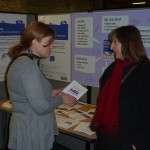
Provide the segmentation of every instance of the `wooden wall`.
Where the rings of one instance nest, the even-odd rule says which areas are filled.
[[[57,13],[73,12],[80,11],[84,11],[97,9],[99,6],[99,0],[0,0],[0,11],[5,12],[11,12],[28,13],[42,14]]]

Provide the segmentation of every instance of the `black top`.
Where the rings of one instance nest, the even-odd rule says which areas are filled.
[[[130,73],[121,85],[121,87],[119,97],[119,128],[117,136],[113,139],[108,137],[107,135],[103,134],[97,132],[97,139],[96,150],[133,150],[132,145],[136,145],[134,146],[138,149],[135,150],[150,150],[150,61],[138,63],[135,69]],[[114,63],[112,63],[106,70],[100,80],[100,87],[102,88],[105,83],[107,80],[111,75],[113,71]],[[126,75],[133,66],[131,65],[124,69],[124,76]],[[108,93],[109,95],[109,90]]]

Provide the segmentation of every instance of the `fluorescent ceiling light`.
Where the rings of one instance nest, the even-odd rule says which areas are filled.
[[[134,2],[131,4],[136,5],[146,4],[146,2]]]

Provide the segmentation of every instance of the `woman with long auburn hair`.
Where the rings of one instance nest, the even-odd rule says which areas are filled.
[[[91,129],[97,132],[96,150],[150,150],[150,62],[147,55],[143,45],[142,39],[138,28],[132,25],[122,26],[115,29],[109,34],[110,46],[110,50],[114,52],[115,61],[111,64],[107,68],[100,79],[100,90],[97,103],[97,108],[91,124]]]

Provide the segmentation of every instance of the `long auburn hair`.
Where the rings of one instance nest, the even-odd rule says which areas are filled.
[[[30,23],[25,29],[22,34],[20,39],[20,43],[11,47],[8,53],[9,57],[12,59],[16,57],[23,51],[27,49],[29,50],[30,47],[32,43],[32,40],[36,39],[36,40],[40,42],[43,38],[48,36],[52,36],[53,40],[55,39],[55,33],[53,29],[51,28],[46,24],[41,22],[35,21],[34,21]]]
[[[116,39],[120,42],[122,46],[121,49],[122,54],[124,59],[128,59],[129,60],[134,59],[136,62],[141,61],[148,60],[148,58],[143,44],[139,29],[136,27],[132,25],[127,25],[129,26],[122,26],[115,29],[111,31],[108,37],[110,41],[114,41]]]

